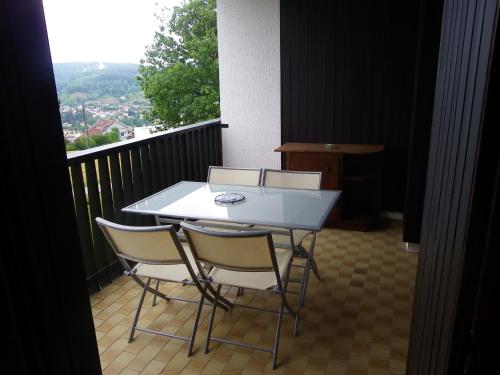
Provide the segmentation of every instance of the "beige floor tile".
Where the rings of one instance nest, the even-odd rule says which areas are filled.
[[[311,275],[305,307],[301,311],[300,334],[295,338],[292,333],[293,318],[287,317],[283,320],[280,351],[277,370],[271,371],[271,354],[211,342],[209,355],[204,355],[204,344],[208,327],[210,307],[204,306],[192,357],[187,358],[187,342],[136,331],[133,342],[128,344],[130,328],[141,293],[140,287],[130,278],[121,277],[90,298],[104,374],[205,374],[209,375],[232,374],[334,374],[338,375],[379,374],[404,374],[405,370],[414,286],[418,256],[401,251],[401,223],[391,222],[383,228],[367,232],[355,232],[326,229],[317,236],[316,257],[322,277],[321,282]],[[276,315],[235,308],[229,312],[217,311],[213,335],[260,346],[273,346]],[[138,326],[188,336],[191,332],[195,308],[192,304],[175,301],[168,302],[158,299],[156,306],[152,306],[152,297],[147,296]],[[238,302],[269,308],[278,307],[278,299],[265,294],[246,291]],[[160,290],[167,294],[197,299],[199,293],[192,287],[161,282]],[[230,299],[235,298],[235,290],[224,288],[223,292]],[[296,306],[296,295],[289,295],[291,306]],[[292,274],[300,276],[301,268],[294,268]],[[298,285],[291,283],[290,290],[297,290]]]

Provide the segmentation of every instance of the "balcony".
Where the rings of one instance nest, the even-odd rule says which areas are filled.
[[[404,223],[388,222],[367,233],[324,229],[319,235],[316,255],[324,281],[311,278],[299,336],[291,337],[291,321],[285,317],[277,373],[394,374],[407,372],[412,375],[485,374],[495,367],[497,307],[493,302],[498,296],[500,171],[496,133],[498,122],[499,23],[497,2],[481,0],[367,3],[365,7],[342,1],[325,2],[217,0],[220,73],[221,121],[208,121],[140,140],[111,145],[66,157],[42,4],[37,0],[24,5],[8,0],[0,13],[2,42],[8,59],[2,59],[2,119],[6,129],[2,150],[3,211],[2,284],[6,316],[6,366],[17,374],[88,374],[113,373],[270,373],[270,355],[216,344],[207,356],[200,349],[208,323],[205,309],[193,356],[187,359],[184,343],[140,332],[130,345],[125,338],[140,290],[123,276],[119,266],[94,224],[95,215],[134,225],[147,224],[147,219],[124,215],[119,208],[181,180],[204,180],[208,165],[279,168],[283,165],[274,148],[288,142],[385,144],[383,210],[404,213]],[[272,339],[271,316],[236,310],[216,316],[215,332],[266,344]],[[148,298],[143,315],[146,325],[158,329],[169,327],[183,334],[194,308],[181,302],[155,304]],[[421,244],[417,271],[417,255],[402,251],[401,232],[405,241]],[[265,306],[272,303],[260,295],[246,292],[240,298]],[[188,296],[193,288],[160,285],[161,290]]]
[[[221,164],[222,157],[220,120],[212,120],[159,134],[139,141],[127,141],[73,154],[68,157],[81,242],[101,362],[104,373],[259,373],[271,371],[270,354],[218,344],[205,356],[201,350],[208,324],[209,308],[204,308],[195,347],[195,354],[190,359],[186,355],[186,343],[139,331],[133,343],[128,343],[129,330],[142,289],[131,279],[121,276],[121,266],[94,223],[93,217],[100,216],[123,224],[138,225],[154,224],[146,217],[121,213],[120,208],[183,180],[206,181],[207,166]],[[305,307],[302,311],[300,336],[292,336],[292,320],[288,317],[283,321],[278,373],[334,373],[403,374],[405,370],[417,259],[417,255],[401,251],[401,222],[391,221],[370,232],[360,232],[325,229],[317,236],[316,255],[323,281],[311,277]],[[274,338],[274,316],[270,314],[236,309],[216,317],[214,332],[233,339],[238,338],[255,345],[269,346]],[[189,335],[196,306],[179,301],[171,302],[160,301],[153,307],[151,296],[147,296],[140,320],[151,329],[168,331],[178,335]],[[245,292],[238,301],[268,308],[275,307],[276,300],[263,294]],[[194,297],[198,291],[192,288],[163,283],[159,289],[173,296]],[[223,290],[231,298],[236,298],[235,288]],[[298,277],[299,267],[292,276]],[[291,293],[292,304],[296,297]],[[297,290],[297,283],[290,288]]]

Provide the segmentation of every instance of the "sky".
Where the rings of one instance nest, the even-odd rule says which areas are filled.
[[[139,63],[144,54],[146,46],[152,43],[155,31],[158,30],[159,23],[153,14],[163,7],[173,8],[173,6],[182,4],[184,0],[43,0],[46,21],[53,63],[68,62],[98,62]]]

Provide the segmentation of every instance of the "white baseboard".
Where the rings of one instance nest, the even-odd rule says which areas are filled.
[[[380,213],[380,217],[382,218],[386,218],[386,219],[402,221],[403,219],[403,214],[400,212],[393,212],[387,211],[383,211]]]
[[[415,243],[405,242],[405,251],[409,253],[418,253],[420,245],[417,243]]]

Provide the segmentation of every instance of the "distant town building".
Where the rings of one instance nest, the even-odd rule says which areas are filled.
[[[75,129],[63,129],[64,138],[70,143],[72,143],[76,141],[81,135],[82,137],[82,133]]]
[[[140,127],[136,127],[134,130],[135,134],[135,139],[142,139],[150,137],[156,132],[156,130],[155,126],[144,126]]]
[[[93,126],[89,127],[88,132],[88,136],[92,136],[94,135],[110,133],[114,129],[118,129],[120,138],[120,140],[125,140],[134,138],[134,132],[133,127],[124,124],[117,120],[98,120]]]

